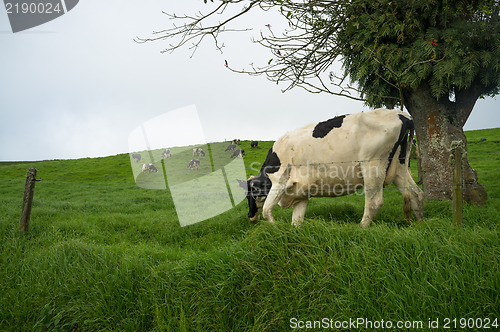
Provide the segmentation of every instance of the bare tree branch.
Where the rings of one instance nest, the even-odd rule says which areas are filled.
[[[236,31],[248,31],[250,28],[238,29],[230,28],[230,23],[254,9],[265,11],[278,8],[281,16],[290,27],[277,36],[269,24],[268,28],[269,34],[260,33],[259,38],[252,42],[270,50],[272,57],[266,65],[258,66],[251,65],[250,69],[237,70],[233,68],[226,62],[226,67],[233,72],[254,75],[264,75],[270,80],[278,84],[286,82],[288,84],[282,91],[287,91],[295,87],[300,87],[309,92],[316,93],[322,92],[345,97],[360,101],[366,101],[359,89],[345,83],[345,78],[335,81],[336,76],[330,76],[327,84],[322,77],[332,66],[341,52],[341,48],[337,42],[336,35],[338,28],[342,26],[347,19],[344,14],[348,2],[339,0],[334,1],[306,0],[292,1],[270,0],[223,0],[206,13],[199,12],[195,15],[179,15],[165,13],[169,19],[175,21],[173,27],[152,33],[154,37],[146,38],[136,38],[136,42],[143,43],[161,40],[168,40],[173,41],[162,52],[171,52],[186,46],[193,50],[192,57],[206,37],[212,38],[215,48],[222,52],[224,45],[219,42],[219,34]],[[222,17],[217,23],[209,23],[216,17]]]

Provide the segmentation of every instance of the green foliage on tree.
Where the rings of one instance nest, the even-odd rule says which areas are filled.
[[[500,25],[498,1],[487,0],[477,1],[431,1],[417,0],[413,1],[399,0],[372,1],[358,0],[352,2],[346,9],[346,21],[338,31],[338,39],[342,45],[343,64],[352,81],[357,82],[369,105],[378,106],[391,103],[387,96],[399,98],[402,90],[411,91],[419,88],[423,82],[428,83],[435,98],[447,97],[452,101],[457,91],[468,89],[472,86],[476,86],[482,90],[482,95],[497,95],[500,87]]]

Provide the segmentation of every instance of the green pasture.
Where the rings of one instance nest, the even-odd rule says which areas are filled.
[[[422,322],[424,328],[437,319],[441,330],[446,319],[466,319],[496,327],[500,324],[500,227],[500,129],[467,132],[470,165],[476,169],[490,197],[485,207],[465,205],[463,228],[452,226],[451,202],[425,202],[426,222],[407,225],[402,214],[403,199],[394,185],[384,191],[384,205],[368,230],[357,227],[363,213],[363,195],[310,200],[303,227],[296,229],[290,225],[291,210],[275,209],[276,224],[248,221],[246,201],[234,202],[235,207],[210,219],[185,227],[180,227],[169,186],[206,176],[232,161],[225,149],[229,143],[213,143],[202,147],[207,155],[200,158],[200,171],[187,170],[187,164],[193,157],[191,148],[172,148],[172,158],[161,161],[161,150],[143,153],[141,163],[133,164],[128,154],[100,158],[0,163],[0,331],[291,331],[294,322],[349,321],[359,319],[390,322],[394,331],[398,321]],[[40,180],[36,186],[29,232],[23,235],[18,228],[26,170],[36,166]],[[245,150],[244,166],[247,176],[257,173],[273,142],[259,142],[259,148],[251,150],[249,140],[239,146]],[[140,174],[135,182],[133,169],[147,162],[153,162],[160,172]],[[416,165],[414,161],[411,168],[416,178]],[[352,330],[369,330],[365,325]],[[165,189],[144,189],[149,186]]]

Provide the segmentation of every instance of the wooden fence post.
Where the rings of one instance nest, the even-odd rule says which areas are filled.
[[[453,221],[456,226],[462,226],[463,214],[463,160],[464,146],[462,141],[452,141],[451,146],[450,163],[452,168],[453,176],[452,199],[453,217]]]
[[[22,232],[27,232],[29,227],[29,222],[30,218],[35,186],[37,169],[35,168],[29,168],[26,175],[26,179],[23,199],[23,203],[22,214],[20,220],[19,227]]]

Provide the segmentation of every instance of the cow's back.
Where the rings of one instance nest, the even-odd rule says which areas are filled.
[[[280,158],[282,165],[292,164],[303,165],[309,163],[323,163],[361,161],[380,157],[385,154],[389,157],[390,152],[398,139],[402,123],[398,115],[408,116],[402,112],[394,110],[377,109],[372,111],[352,114],[345,116],[340,127],[334,127],[323,137],[313,137],[314,128],[319,124],[311,124],[296,130],[287,133],[276,141],[273,148]]]

